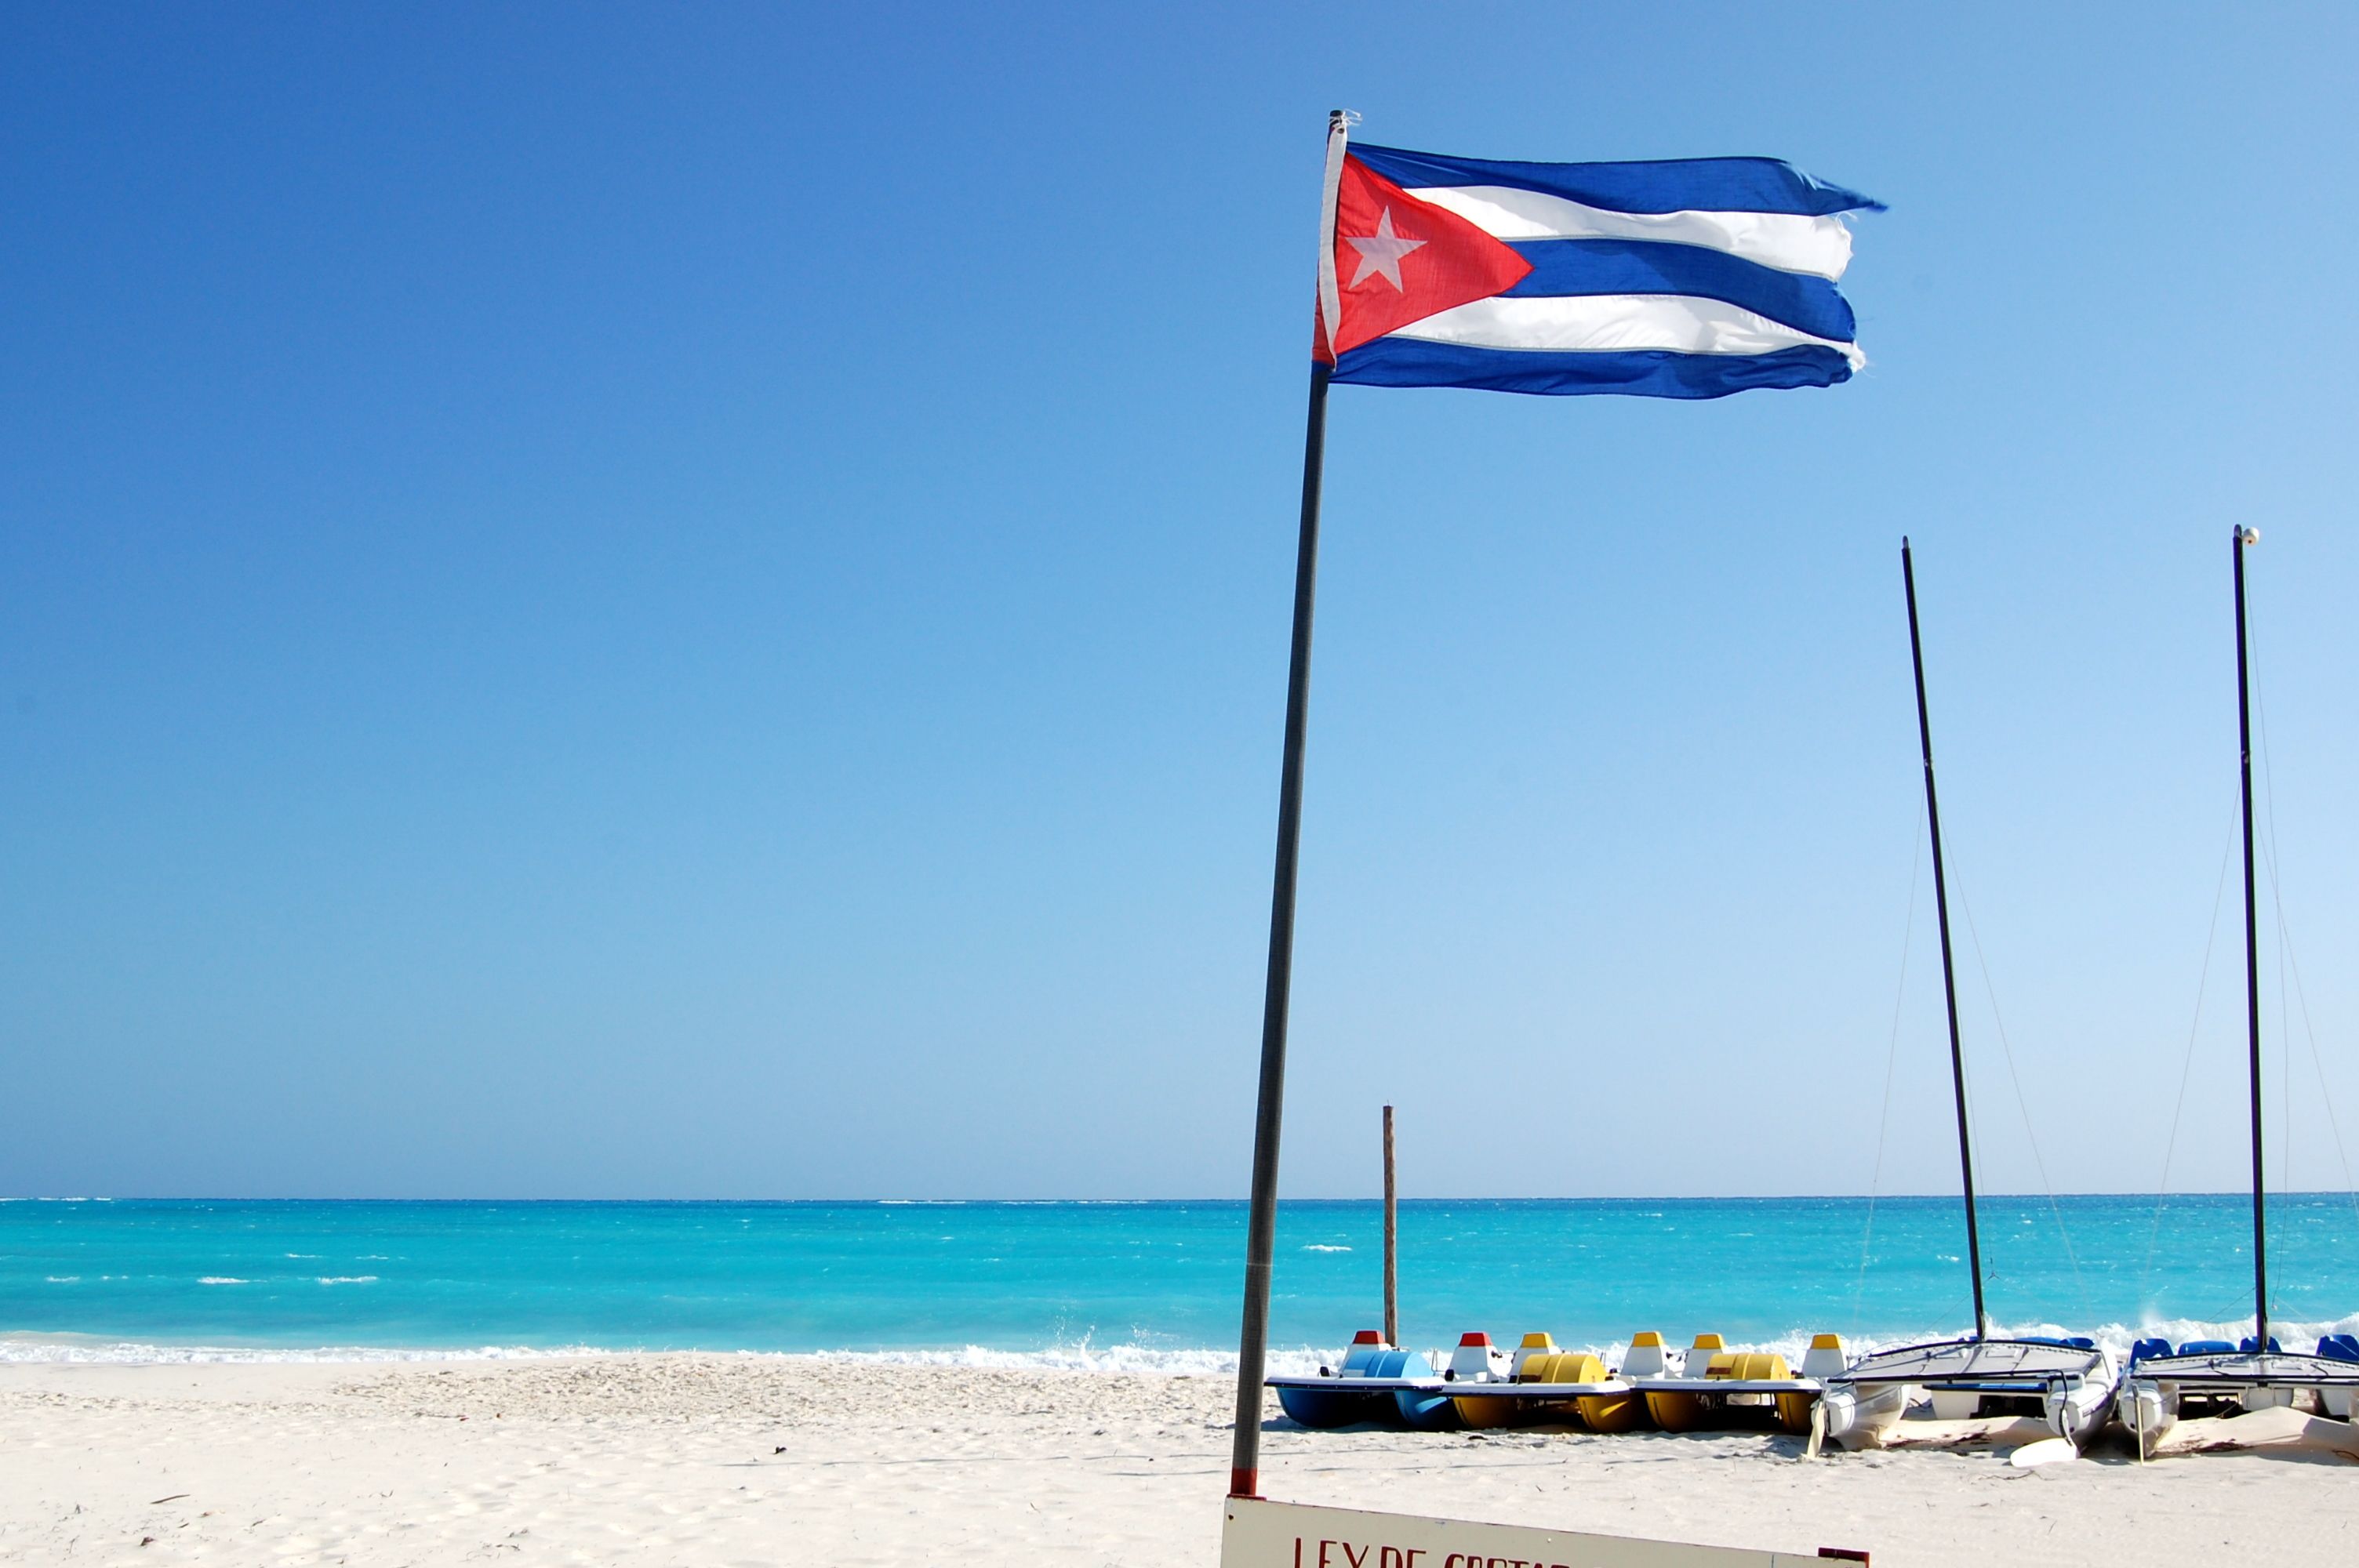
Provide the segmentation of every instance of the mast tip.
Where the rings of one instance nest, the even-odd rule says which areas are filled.
[[[2260,532],[2256,527],[2245,526],[2239,526],[2237,530],[2237,541],[2240,545],[2247,546],[2256,545],[2260,538]]]

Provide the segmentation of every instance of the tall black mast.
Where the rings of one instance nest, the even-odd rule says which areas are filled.
[[[2247,997],[2256,1351],[2268,1349],[2259,993],[2258,989],[2251,760],[2244,549],[2258,542],[2258,530],[2237,526],[2232,539],[2235,599]]]
[[[1938,805],[1912,563],[1908,541],[1904,536],[1902,554],[1934,876],[1967,1234],[1968,1254],[1973,1286],[1975,1340],[1986,1337],[1987,1325],[1979,1249],[1978,1227],[1966,1098]]]

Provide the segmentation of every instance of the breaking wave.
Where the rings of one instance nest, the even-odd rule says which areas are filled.
[[[972,1345],[958,1348],[892,1349],[647,1351],[638,1347],[600,1346],[428,1347],[344,1346],[292,1348],[172,1345],[59,1336],[0,1339],[0,1363],[152,1365],[527,1361],[645,1354],[715,1354],[900,1367],[1188,1377],[1234,1376],[1238,1358],[1234,1349],[1080,1342],[1022,1351]],[[2234,1340],[2252,1332],[2248,1318],[2239,1321],[2163,1320],[2135,1325],[2107,1325],[2091,1336],[2121,1359],[2137,1337]],[[1305,1375],[1338,1362],[1342,1346],[1273,1348],[1267,1359],[1270,1373]],[[2307,1349],[2325,1334],[2359,1333],[2359,1313],[2332,1322],[2272,1324],[2277,1336],[2289,1349]],[[1947,1324],[1915,1335],[1880,1335],[1845,1343],[1850,1355],[1962,1335],[1966,1325]],[[1799,1330],[1766,1339],[1729,1344],[1730,1349],[1776,1352],[1798,1365],[1812,1333]],[[2052,1322],[1993,1325],[1998,1336],[2061,1336],[2072,1331]],[[1617,1365],[1628,1344],[1616,1341],[1581,1346]],[[1447,1346],[1410,1346],[1423,1349],[1437,1367],[1447,1364]]]
[[[91,1365],[206,1365],[438,1362],[446,1361],[516,1361],[604,1356],[615,1353],[591,1346],[543,1347],[490,1346],[462,1348],[409,1348],[366,1346],[335,1346],[300,1348],[181,1346],[127,1341],[114,1342],[63,1336],[0,1339],[0,1364]]]
[[[2135,1340],[2146,1337],[2168,1338],[2175,1344],[2205,1339],[2235,1341],[2252,1336],[2254,1321],[2249,1315],[2240,1320],[2211,1321],[2190,1319],[2150,1320],[2134,1326],[2114,1322],[2092,1330],[2043,1321],[1991,1325],[1994,1337],[2063,1337],[2083,1334],[2114,1354],[2117,1361],[2125,1360]],[[1962,1323],[1930,1325],[1919,1333],[1896,1334],[1882,1333],[1844,1340],[1845,1354],[1854,1357],[1874,1351],[1959,1337],[1970,1333],[1970,1325]],[[2326,1334],[2359,1334],[2359,1313],[2339,1319],[2318,1322],[2272,1321],[2272,1336],[2289,1351],[2308,1351]],[[1810,1344],[1814,1330],[1799,1329],[1758,1341],[1729,1340],[1729,1350],[1776,1352],[1796,1366]],[[1565,1348],[1587,1349],[1610,1365],[1617,1365],[1628,1346],[1626,1340]],[[1448,1353],[1438,1349],[1427,1353],[1437,1358]]]
[[[299,1348],[169,1345],[60,1336],[0,1339],[0,1364],[96,1365],[201,1365],[393,1363],[548,1360],[645,1354],[723,1354],[774,1359],[806,1359],[862,1364],[997,1370],[1190,1376],[1234,1376],[1238,1360],[1234,1350],[1183,1349],[1134,1346],[1061,1345],[1040,1350],[1016,1351],[970,1346],[961,1349],[662,1352],[582,1345],[560,1346],[398,1347],[348,1346]],[[1338,1352],[1304,1348],[1272,1351],[1268,1362],[1271,1372],[1308,1374],[1334,1360]]]
[[[1234,1376],[1239,1357],[1234,1349],[1183,1349],[1130,1345],[1098,1346],[1077,1345],[1027,1351],[1000,1350],[973,1345],[958,1350],[834,1350],[808,1353],[811,1358],[840,1362],[1021,1371],[1056,1371],[1173,1376]],[[1271,1373],[1311,1374],[1322,1364],[1332,1365],[1340,1352],[1305,1348],[1270,1351],[1267,1368]]]

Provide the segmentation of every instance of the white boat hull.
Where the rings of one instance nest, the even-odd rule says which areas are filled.
[[[2348,1421],[2359,1394],[2359,1363],[2312,1355],[2237,1352],[2143,1357],[2131,1365],[2116,1404],[2116,1420],[2145,1458],[2152,1455],[2180,1419],[2188,1400],[2209,1400],[2246,1412],[2294,1406],[2302,1389],[2313,1390],[2323,1413]]]
[[[1906,1413],[1911,1390],[1906,1385],[1887,1385],[1862,1388],[1837,1382],[1821,1396],[1820,1406],[1822,1436],[1849,1450],[1880,1447],[1886,1436]]]
[[[2110,1356],[2100,1348],[2054,1345],[2044,1341],[1991,1339],[1946,1341],[1875,1353],[1857,1360],[1840,1377],[1830,1378],[1821,1403],[1823,1435],[1848,1450],[1881,1446],[1890,1438],[1917,1390],[1931,1396],[1938,1414],[1950,1419],[1971,1419],[1992,1399],[2037,1400],[2048,1430],[2080,1449],[2103,1427],[2111,1412],[2118,1379]]]

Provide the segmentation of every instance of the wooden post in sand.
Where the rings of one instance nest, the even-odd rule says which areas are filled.
[[[1395,1346],[1400,1344],[1397,1312],[1397,1226],[1394,1124],[1394,1107],[1386,1104],[1382,1115],[1383,1187],[1384,1195],[1383,1239],[1383,1318],[1385,1343]]]

